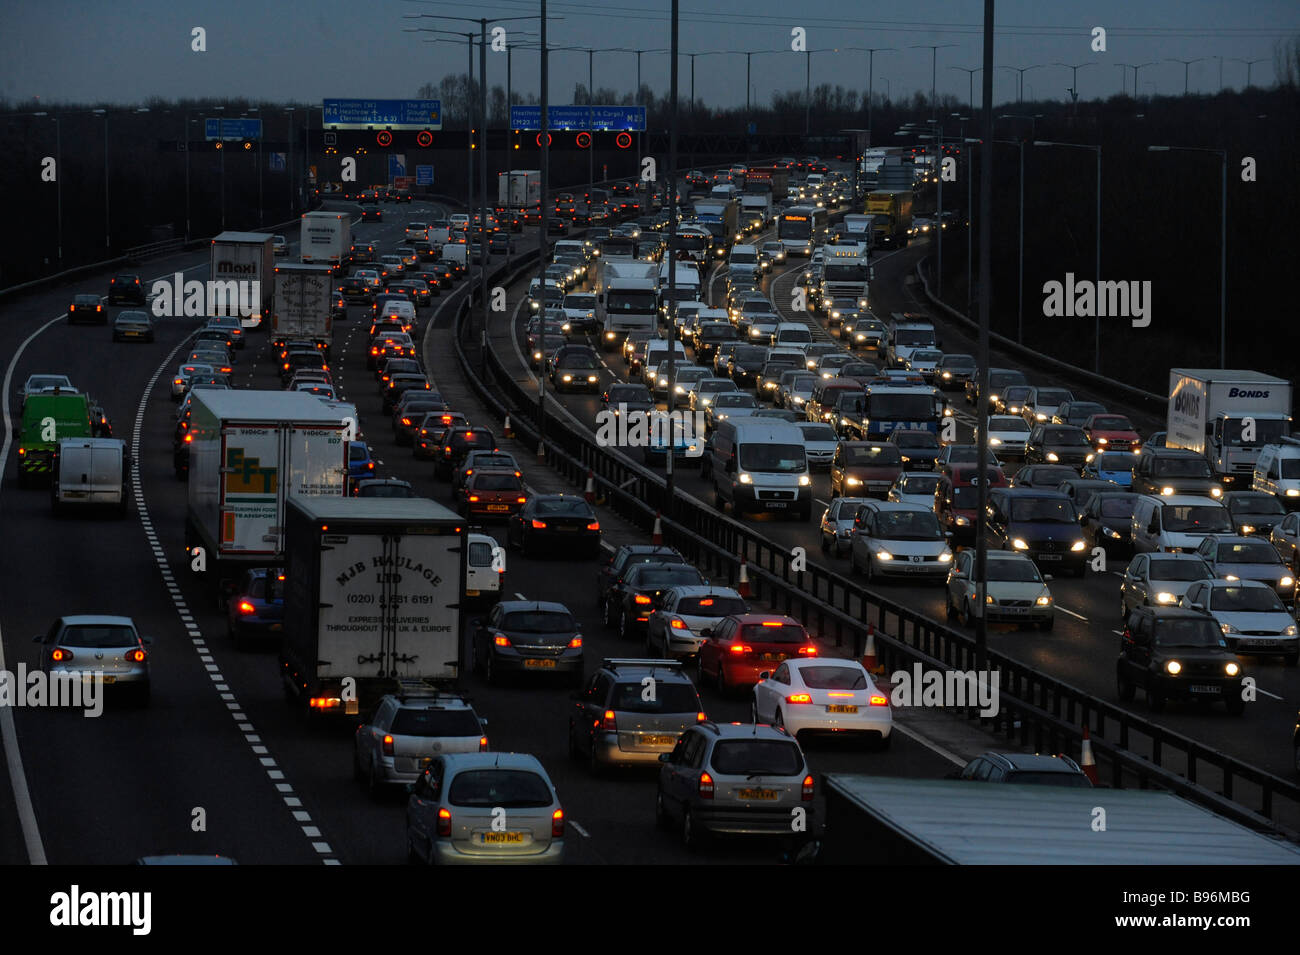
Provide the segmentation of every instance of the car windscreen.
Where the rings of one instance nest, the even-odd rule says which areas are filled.
[[[1130,471],[1137,465],[1137,456],[1127,452],[1105,452],[1094,459],[1093,465],[1097,470],[1108,471]]]
[[[881,419],[930,420],[935,417],[935,399],[925,391],[912,394],[867,394],[867,410],[870,415]]]
[[[688,616],[717,618],[746,612],[746,604],[741,598],[722,595],[705,595],[678,598],[674,612]]]
[[[1179,505],[1167,504],[1161,507],[1164,530],[1174,532],[1191,532],[1203,534],[1222,533],[1230,532],[1231,528],[1226,509],[1219,505]]]
[[[575,628],[574,618],[568,613],[540,610],[528,610],[524,611],[512,611],[503,615],[502,628],[506,630],[528,633],[558,634],[572,632]]]
[[[893,344],[897,346],[926,346],[933,347],[935,343],[935,337],[933,329],[898,329],[893,336]]]
[[[973,358],[967,356],[947,355],[939,362],[939,367],[942,369],[958,371],[972,371],[976,368],[976,364]]]
[[[858,690],[867,688],[866,675],[858,668],[848,666],[802,666],[798,671],[804,683],[808,688],[838,690]]]
[[[616,405],[621,402],[651,402],[651,397],[648,389],[644,386],[613,386],[609,393],[610,403]]]
[[[1134,431],[1132,425],[1127,417],[1120,415],[1093,415],[1091,422],[1091,427],[1096,430],[1117,431]]]
[[[74,625],[65,628],[59,642],[62,646],[92,648],[116,648],[136,646],[139,642],[137,634],[132,627],[116,625]]]
[[[1184,477],[1207,478],[1211,477],[1210,467],[1207,461],[1198,457],[1171,457],[1169,458],[1157,458],[1152,467],[1152,474],[1158,477]]]
[[[1120,518],[1126,520],[1131,518],[1137,501],[1136,497],[1129,498],[1119,497],[1105,497],[1100,504],[1100,516],[1108,518]]]
[[[646,700],[645,686],[639,680],[634,683],[616,683],[609,707],[617,712],[627,712],[649,714],[692,714],[691,720],[700,710],[700,702],[694,688],[690,684],[656,680],[655,692]]]
[[[987,580],[992,581],[1021,582],[1041,582],[1041,577],[1035,565],[1030,560],[1008,559],[995,559],[987,561]]]
[[[534,511],[538,516],[557,517],[580,517],[594,521],[596,517],[593,510],[585,501],[577,499],[541,499],[536,501]]]
[[[564,307],[567,308],[591,310],[595,308],[596,303],[594,294],[568,294],[564,300]]]
[[[1268,612],[1285,613],[1286,609],[1275,592],[1269,587],[1222,586],[1213,588],[1211,603],[1211,610],[1235,612]]]
[[[389,732],[395,736],[435,737],[480,736],[482,731],[478,719],[471,710],[465,709],[401,708],[395,714]]]
[[[803,446],[779,443],[745,443],[741,445],[739,456],[739,466],[744,471],[780,473],[798,473],[806,470],[806,460]]]
[[[801,424],[800,428],[806,441],[811,442],[829,442],[833,443],[838,440],[837,436],[832,428],[828,425],[811,423],[805,426]]]
[[[792,740],[742,739],[725,739],[719,741],[712,751],[711,764],[717,774],[732,776],[754,776],[758,775],[795,776],[803,770],[804,762],[797,744]]]
[[[474,491],[517,491],[521,489],[520,479],[512,474],[501,474],[479,473],[472,478]]]
[[[1027,422],[1022,418],[1010,416],[1004,416],[989,420],[989,432],[1012,433],[1028,433],[1030,428]],[[975,455],[971,454],[970,460],[975,460]]]
[[[939,446],[937,438],[933,433],[919,431],[897,430],[892,433],[893,443],[902,448],[925,448],[937,450]]]
[[[878,514],[875,523],[875,537],[883,539],[905,541],[927,541],[943,539],[944,534],[933,512],[911,511],[886,511]]]
[[[885,445],[879,446],[843,446],[844,464],[851,466],[902,466],[902,455],[896,446]]]
[[[1282,515],[1287,512],[1280,501],[1270,495],[1262,495],[1258,497],[1250,497],[1233,500],[1228,506],[1231,513],[1235,516],[1258,515]]]
[[[565,369],[596,370],[600,367],[598,360],[592,355],[584,353],[570,353],[560,358],[556,363],[556,368]]]
[[[1223,639],[1219,625],[1207,618],[1155,618],[1154,623],[1154,641],[1156,645],[1164,647],[1225,647],[1226,643]]]
[[[1001,372],[990,372],[990,389],[995,390],[1018,384],[1025,384],[1026,380],[1024,374],[1018,371],[1003,371]]]
[[[412,498],[416,496],[409,486],[402,484],[376,484],[363,486],[357,496],[371,498]]]
[[[1018,522],[1060,523],[1064,524],[1077,523],[1077,518],[1068,499],[1044,498],[1026,498],[1024,499],[1013,499],[1009,502],[1010,520]]]
[[[681,564],[673,565],[651,564],[643,564],[629,572],[626,583],[629,589],[662,591],[675,586],[687,586],[703,584],[704,580],[696,568]]]
[[[716,408],[754,408],[758,407],[756,399],[751,395],[740,393],[723,392],[712,402]]]
[[[803,644],[807,642],[807,636],[801,624],[781,621],[766,621],[761,623],[744,624],[739,628],[741,640],[754,643],[767,644]]]
[[[369,459],[369,454],[367,446],[362,443],[355,442],[349,445],[349,461],[363,461]]]
[[[1217,559],[1222,562],[1231,563],[1250,563],[1275,564],[1280,561],[1277,552],[1269,543],[1261,541],[1257,542],[1252,541],[1222,545],[1218,548]]]
[[[939,482],[939,476],[923,475],[913,475],[905,478],[898,486],[899,492],[904,494],[921,495],[934,495]]]
[[[1152,558],[1150,562],[1149,576],[1151,580],[1186,581],[1193,581],[1207,578],[1211,576],[1208,567],[1200,558],[1192,559],[1158,559]]]
[[[1066,427],[1044,429],[1043,438],[1043,444],[1061,447],[1089,447],[1090,445],[1083,433],[1077,429]]]
[[[1039,407],[1046,406],[1057,406],[1064,402],[1073,399],[1069,391],[1061,389],[1051,389],[1041,388],[1037,390],[1036,403]]]
[[[515,809],[549,807],[554,799],[550,788],[542,777],[531,771],[493,768],[460,772],[453,778],[447,798],[452,806]]]

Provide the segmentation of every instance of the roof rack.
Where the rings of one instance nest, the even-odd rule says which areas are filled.
[[[683,666],[682,661],[669,659],[637,658],[603,658],[601,667],[616,670],[619,666],[630,667],[645,667],[681,670]]]

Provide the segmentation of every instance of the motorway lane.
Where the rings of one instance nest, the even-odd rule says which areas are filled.
[[[1119,640],[1118,581],[1127,560],[1117,558],[1102,572],[1089,571],[1083,578],[1055,578],[1049,583],[1060,611],[1052,633],[1013,630],[1003,626],[990,627],[989,645],[1101,699],[1116,703],[1113,668]],[[1243,658],[1245,672],[1256,677],[1260,692],[1244,721],[1227,717],[1219,706],[1206,711],[1193,706],[1173,705],[1162,714],[1148,714],[1154,721],[1286,778],[1293,770],[1288,743],[1300,690],[1300,670],[1285,668],[1277,658]],[[907,282],[917,259],[929,249],[917,242],[906,249],[876,258],[872,296],[874,312],[886,315],[894,311],[932,311],[910,295],[914,284]],[[761,527],[770,540],[791,548],[801,545],[817,560],[848,575],[848,559],[821,555],[815,522],[822,512],[815,506],[813,523],[803,524],[768,515],[746,515],[745,523]],[[902,582],[873,585],[873,591],[938,621],[945,621],[944,588]],[[803,321],[818,321],[791,309],[789,289],[805,260],[798,260],[770,279],[771,297],[784,316]],[[678,466],[677,487],[709,506],[714,502],[712,485],[701,480],[695,468]],[[600,403],[588,395],[564,395],[557,398],[581,424],[591,428]],[[975,351],[971,342],[948,324],[936,321],[947,351]],[[972,442],[973,413],[954,392],[959,424],[958,441]],[[823,505],[830,501],[828,476],[814,473],[815,498]],[[605,357],[609,380],[625,377],[625,368],[617,352]],[[494,344],[509,366],[520,367],[518,351],[494,338]],[[1158,426],[1149,415],[1131,414],[1139,428],[1147,432]],[[998,366],[1018,367],[1020,363],[994,352],[992,361]],[[717,296],[724,288],[715,273],[708,282]],[[1113,401],[1106,402],[1117,411],[1132,411]],[[1094,397],[1083,390],[1075,390],[1080,397]],[[1141,699],[1134,706],[1146,716]]]

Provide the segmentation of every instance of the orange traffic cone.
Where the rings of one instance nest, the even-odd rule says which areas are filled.
[[[589,469],[586,481],[584,496],[588,503],[593,503],[595,499],[594,478],[593,472]]]
[[[1081,748],[1081,769],[1095,787],[1099,781],[1095,759],[1093,755],[1088,726],[1084,724]]]
[[[861,662],[863,667],[869,672],[874,674],[882,670],[878,662],[874,638],[874,624],[868,622],[868,627],[864,654]]]
[[[657,511],[652,533],[652,546],[659,547],[663,545],[663,533],[660,513]]]
[[[506,438],[513,438],[514,435],[509,415],[507,414],[505,417],[503,425],[503,433]]]
[[[739,574],[737,586],[737,591],[740,596],[747,598],[750,596],[750,586],[747,571],[747,560],[742,556],[739,570]]]

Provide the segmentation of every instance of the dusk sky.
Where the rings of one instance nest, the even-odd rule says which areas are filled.
[[[496,0],[482,5],[404,0],[284,2],[277,0],[79,2],[75,0],[9,1],[0,15],[0,94],[12,104],[38,95],[42,105],[69,102],[139,103],[151,96],[235,98],[318,103],[325,97],[413,98],[420,85],[466,69],[465,39],[429,44],[430,35],[405,32],[417,25],[460,32],[478,27],[451,19],[407,19],[410,15],[510,17],[537,13],[537,0]],[[1190,65],[1190,91],[1215,92],[1221,64],[1224,87],[1244,87],[1247,60],[1254,60],[1253,83],[1272,85],[1275,43],[1300,32],[1300,6],[1292,0],[1151,0],[1140,4],[1119,0],[1079,3],[1003,0],[997,7],[996,63],[1007,66],[1097,62],[1078,72],[1080,98],[1106,97],[1120,90],[1122,63],[1141,64],[1142,95],[1182,92],[1184,67],[1168,59],[1210,58]],[[867,88],[867,54],[846,47],[897,47],[875,57],[876,90],[896,97],[931,87],[931,51],[913,45],[955,44],[938,52],[937,90],[966,98],[969,75],[950,68],[979,66],[982,5],[978,0],[912,0],[905,4],[849,0],[718,0],[681,3],[680,44],[683,53],[724,50],[780,50],[753,57],[752,91],[757,102],[768,103],[772,91],[804,88],[805,56],[790,51],[792,27],[805,27],[812,56],[812,82]],[[667,48],[669,1],[554,2],[548,5],[550,46]],[[696,96],[712,105],[735,106],[745,103],[745,57],[710,53],[696,58]],[[587,54],[558,51],[551,53],[552,102],[570,102],[575,82],[587,82]],[[632,92],[637,58],[628,53],[596,53],[595,84]],[[1065,99],[1071,71],[1051,65],[1025,73],[1026,97]],[[522,48],[513,55],[514,88],[538,91],[537,52]],[[653,52],[642,57],[643,82],[668,92],[668,56]],[[999,69],[995,78],[995,102],[1014,98],[1016,73]],[[505,85],[505,54],[488,52],[489,83]],[[1107,30],[1107,52],[1090,50],[1090,31],[1099,25]],[[207,53],[191,52],[191,29],[206,29]],[[511,33],[536,34],[536,20],[501,24]],[[680,72],[681,96],[689,96],[690,59],[683,57]],[[1131,91],[1134,71],[1123,70]]]

